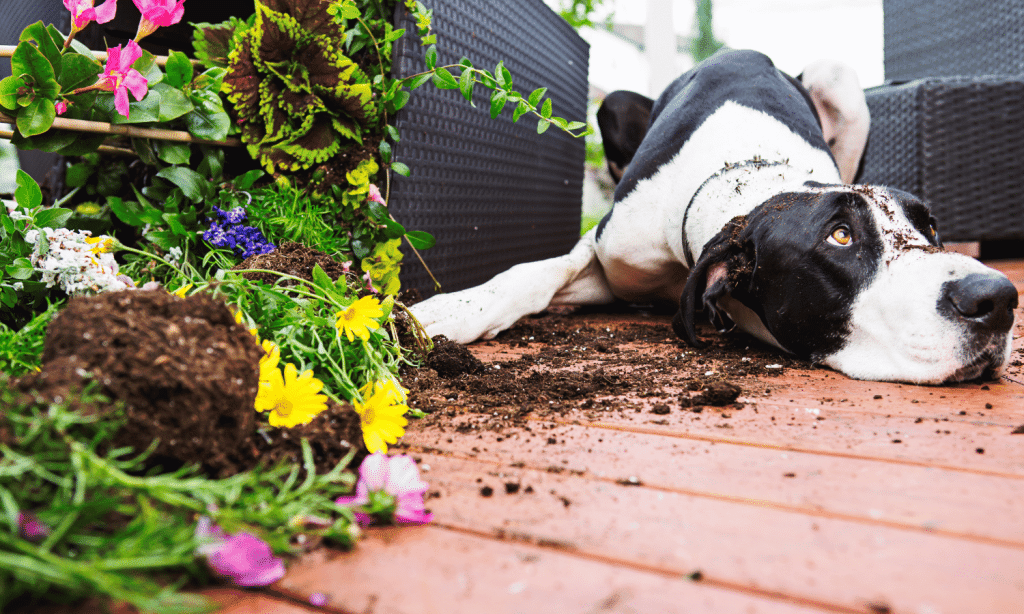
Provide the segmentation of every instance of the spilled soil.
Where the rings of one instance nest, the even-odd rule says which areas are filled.
[[[764,378],[783,373],[789,367],[807,368],[806,363],[794,361],[744,335],[717,335],[709,326],[697,329],[710,345],[699,350],[687,346],[672,330],[667,317],[651,315],[648,322],[627,321],[612,314],[579,318],[572,314],[545,313],[524,319],[475,351],[482,361],[467,349],[439,336],[435,338],[435,349],[423,367],[405,371],[402,382],[411,390],[410,406],[428,413],[422,424],[463,432],[483,429],[500,431],[512,425],[525,426],[526,416],[581,415],[595,420],[604,412],[668,412],[738,409],[737,398],[769,395],[771,390],[763,385]],[[473,420],[455,422],[450,419],[462,413],[473,414]]]

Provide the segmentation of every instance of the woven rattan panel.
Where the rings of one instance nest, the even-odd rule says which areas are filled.
[[[477,285],[515,264],[566,254],[579,237],[585,143],[553,128],[537,136],[535,119],[524,115],[516,125],[511,120],[511,103],[498,119],[490,119],[488,91],[477,85],[473,109],[457,90],[442,91],[428,84],[414,91],[409,103],[396,117],[401,137],[394,156],[413,170],[410,178],[393,176],[390,206],[394,217],[408,228],[429,231],[437,238],[437,246],[421,253],[446,292]],[[536,87],[548,87],[555,114],[575,121],[586,118],[589,46],[540,0],[442,0],[431,3],[440,65],[454,64],[466,56],[475,66],[492,70],[502,59],[515,80],[513,88],[527,96]],[[396,22],[408,32],[395,46],[394,74],[403,77],[426,70],[415,26],[399,5]],[[404,249],[402,288],[417,288],[429,297],[434,287],[425,270],[408,249]]]
[[[1024,118],[1024,78],[1001,78],[921,79],[901,86],[885,86],[868,90],[867,97],[873,120],[862,182],[888,185],[912,192],[928,201],[938,221],[941,236],[948,241],[1024,239]]]
[[[884,60],[886,80],[903,81],[921,78],[950,76],[1017,75],[1024,74],[1024,0],[884,0]]]
[[[922,169],[921,174],[923,196],[931,203],[944,237],[951,240],[1024,239],[1024,82],[1023,77],[1014,80],[1002,79],[946,80],[927,83],[921,90]]]
[[[918,84],[911,84],[903,86],[885,86],[869,89],[865,92],[871,118],[871,130],[864,163],[863,183],[885,185],[921,195],[920,174],[920,132],[918,106]]]

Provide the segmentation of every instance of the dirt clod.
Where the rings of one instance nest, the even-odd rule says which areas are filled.
[[[483,363],[477,358],[464,346],[451,341],[443,335],[433,337],[434,347],[427,359],[427,365],[436,371],[439,376],[449,380],[465,373],[472,374],[481,373],[484,369]]]

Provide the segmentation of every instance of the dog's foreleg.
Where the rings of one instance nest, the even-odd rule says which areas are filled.
[[[541,311],[551,304],[601,304],[611,302],[613,297],[596,257],[594,240],[597,233],[593,230],[583,236],[570,253],[564,256],[517,265],[479,286],[448,294],[439,294],[410,308],[431,337],[441,334],[458,343],[467,343],[482,338],[491,338],[512,325],[521,317]]]

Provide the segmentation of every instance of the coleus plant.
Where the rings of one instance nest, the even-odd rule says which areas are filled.
[[[237,114],[243,140],[253,158],[259,160],[269,172],[303,170],[329,160],[345,147],[362,144],[364,135],[378,119],[370,82],[364,71],[341,51],[346,34],[324,9],[321,0],[256,0],[254,24],[234,37],[224,88]]]

